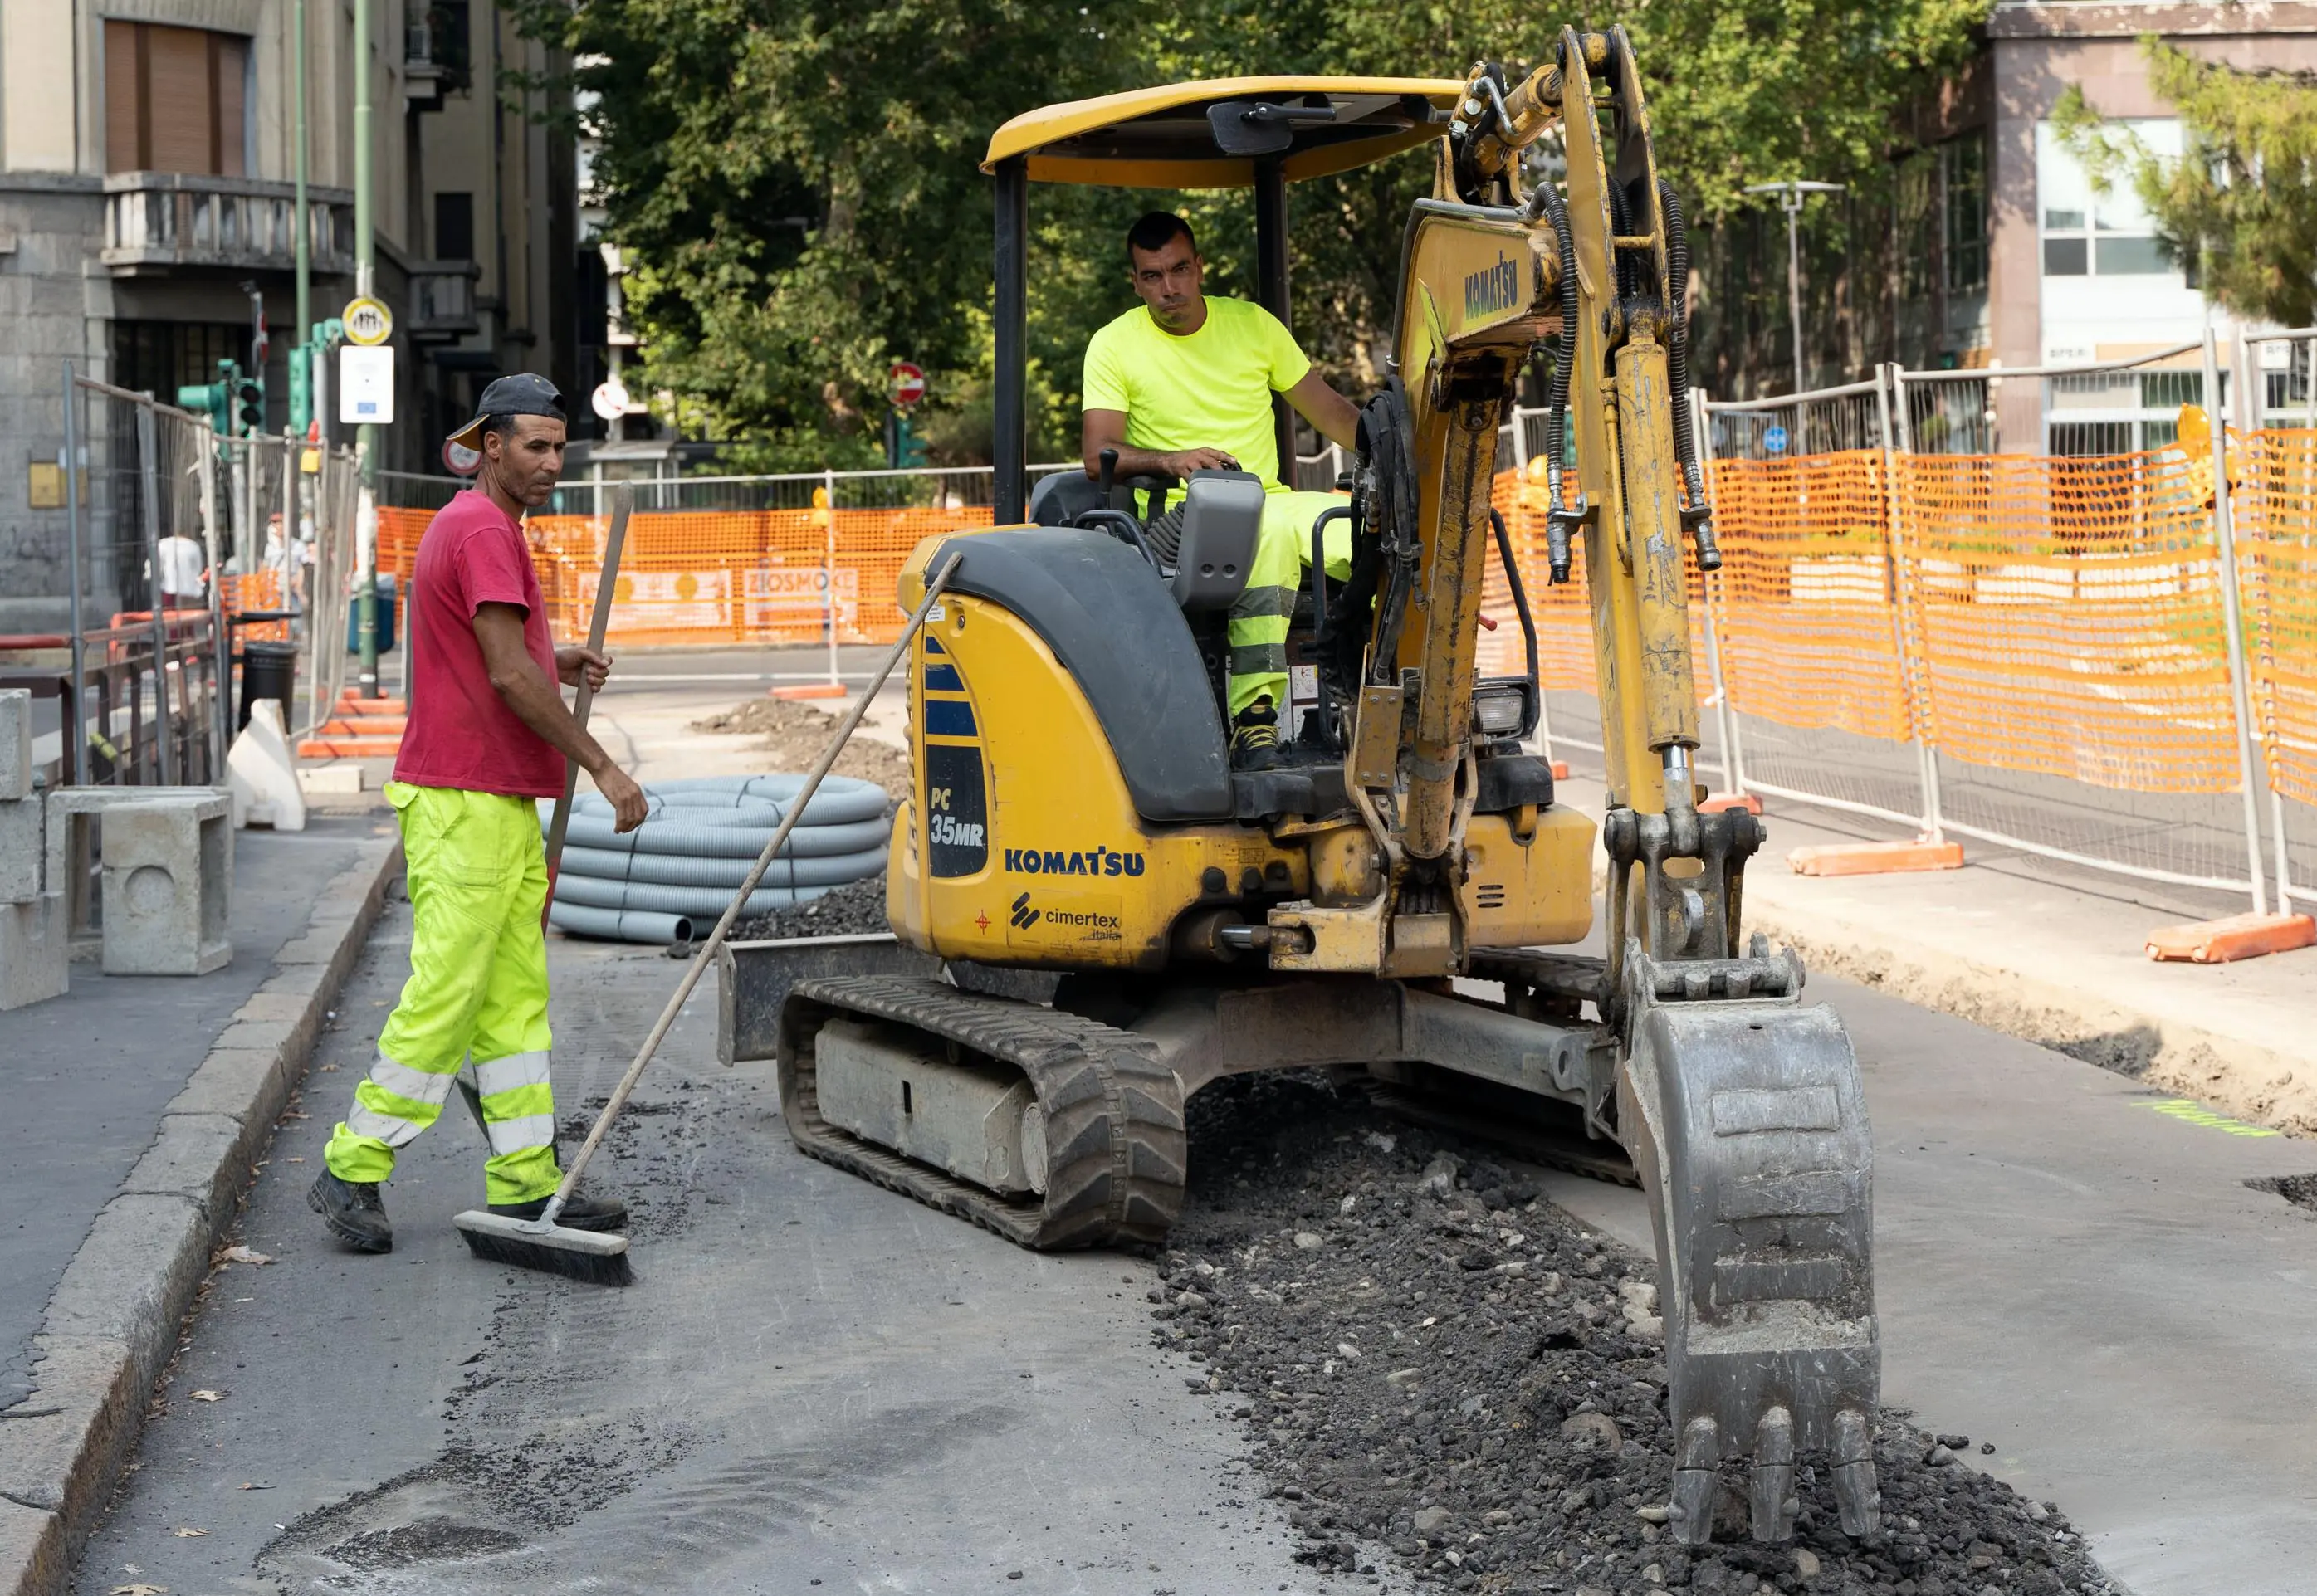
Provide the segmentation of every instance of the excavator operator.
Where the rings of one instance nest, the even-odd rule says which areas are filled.
[[[1312,366],[1286,327],[1272,313],[1248,301],[1203,295],[1203,265],[1190,226],[1177,214],[1153,211],[1138,219],[1126,236],[1131,283],[1142,303],[1099,329],[1088,343],[1084,363],[1082,451],[1087,475],[1097,478],[1102,452],[1116,450],[1116,475],[1187,478],[1194,470],[1246,470],[1261,479],[1268,499],[1247,588],[1229,611],[1230,707],[1233,762],[1247,770],[1277,763],[1280,709],[1287,702],[1286,638],[1295,600],[1310,559],[1311,528],[1322,511],[1346,501],[1334,494],[1292,491],[1282,483],[1270,396],[1276,391],[1320,433],[1348,450],[1356,447],[1357,411]],[[1328,526],[1325,556],[1329,575],[1340,579],[1348,573],[1349,526],[1341,518]]]

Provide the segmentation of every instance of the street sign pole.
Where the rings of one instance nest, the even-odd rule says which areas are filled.
[[[367,299],[374,295],[374,210],[371,51],[373,41],[373,0],[353,0],[354,66],[353,135],[354,141],[356,296]],[[359,649],[358,693],[366,700],[380,696],[377,640],[375,537],[360,539],[356,597]],[[373,525],[378,469],[377,429],[365,424],[356,432],[363,483],[357,527]],[[316,669],[326,640],[316,638]]]

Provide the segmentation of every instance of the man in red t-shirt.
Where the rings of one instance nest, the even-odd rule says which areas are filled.
[[[330,1141],[309,1200],[335,1235],[358,1251],[389,1252],[392,1235],[378,1192],[401,1148],[432,1123],[469,1062],[488,1139],[487,1201],[494,1213],[535,1218],[561,1180],[555,1152],[543,912],[549,889],[536,802],[561,796],[568,759],[589,772],[624,834],[644,820],[645,795],[568,711],[557,683],[603,685],[611,662],[583,647],[555,648],[519,517],[550,498],[561,473],[567,426],[559,396],[545,379],[528,374],[499,378],[485,388],[477,418],[453,438],[483,454],[474,489],[460,494],[429,522],[414,567],[410,715],[387,796],[400,818],[414,922],[410,976],[380,1037],[376,1059]],[[577,1193],[559,1216],[565,1226],[610,1231],[625,1223],[624,1205]]]

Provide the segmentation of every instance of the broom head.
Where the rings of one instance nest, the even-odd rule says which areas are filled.
[[[623,1286],[632,1283],[633,1277],[628,1255],[628,1238],[622,1234],[593,1232],[532,1220],[521,1220],[477,1208],[459,1214],[453,1221],[475,1256],[484,1261],[553,1272],[587,1283]]]

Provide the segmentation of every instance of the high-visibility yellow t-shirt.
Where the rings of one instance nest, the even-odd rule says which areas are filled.
[[[1270,394],[1293,388],[1311,365],[1282,322],[1260,306],[1237,299],[1208,297],[1205,320],[1196,332],[1182,336],[1163,330],[1141,304],[1099,329],[1089,341],[1084,361],[1083,408],[1125,411],[1127,446],[1160,453],[1209,446],[1226,451],[1272,489],[1281,486]]]

